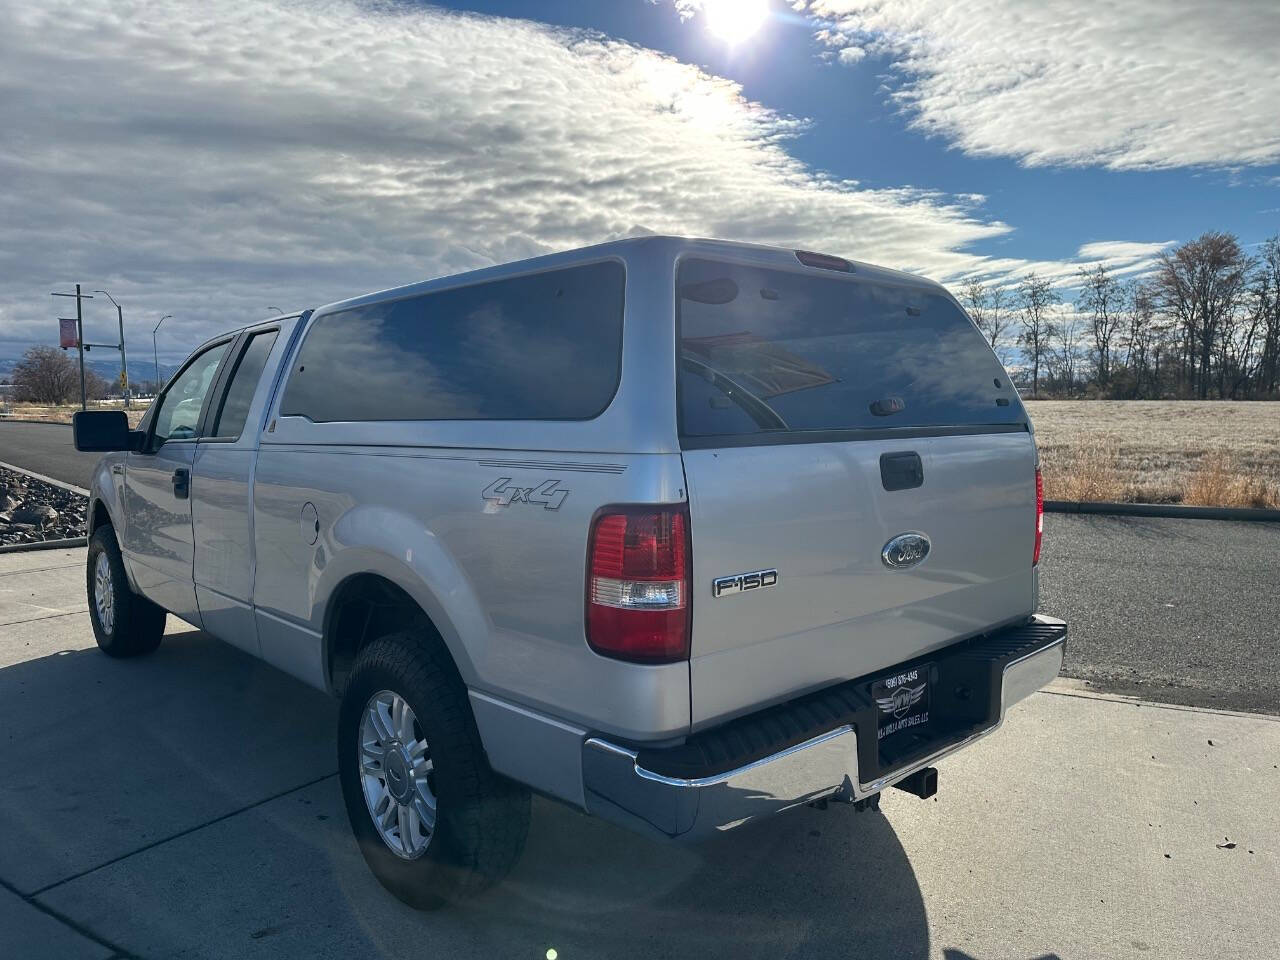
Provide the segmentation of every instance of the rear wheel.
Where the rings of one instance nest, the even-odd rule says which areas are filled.
[[[125,658],[149,654],[158,647],[163,637],[166,619],[165,611],[130,588],[113,528],[108,525],[99,528],[90,539],[87,564],[87,589],[91,622],[99,648],[112,657]]]
[[[485,757],[463,685],[438,636],[427,632],[390,634],[371,643],[357,657],[345,692],[339,718],[339,771],[347,813],[362,853],[377,879],[398,898],[419,909],[429,909],[476,895],[501,880],[519,860],[528,830],[531,800],[527,790],[493,773]]]

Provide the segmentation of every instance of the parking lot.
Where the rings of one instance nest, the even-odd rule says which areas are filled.
[[[1002,731],[940,765],[940,795],[928,802],[891,790],[879,815],[809,808],[693,846],[656,844],[544,801],[536,801],[528,853],[508,883],[474,905],[434,914],[415,914],[384,893],[366,869],[348,832],[334,771],[334,704],[293,680],[173,621],[161,651],[144,661],[112,662],[95,649],[84,602],[83,548],[0,556],[0,758],[8,772],[0,789],[0,957],[545,957],[551,948],[561,957],[866,956],[969,958],[1274,956],[1280,923],[1280,847],[1273,802],[1280,789],[1280,719],[1102,697],[1063,680],[1014,709]]]

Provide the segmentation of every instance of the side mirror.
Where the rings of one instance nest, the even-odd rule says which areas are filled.
[[[106,452],[135,450],[141,434],[130,430],[126,414],[122,411],[80,411],[73,414],[73,435],[75,449],[84,452]]]

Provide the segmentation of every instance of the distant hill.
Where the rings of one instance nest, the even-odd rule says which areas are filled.
[[[93,371],[108,381],[115,382],[120,372],[119,355],[114,351],[103,350],[86,352],[85,361],[86,369]],[[154,378],[155,368],[150,354],[137,355],[130,351],[129,358],[130,380],[136,383],[144,380],[149,382]],[[10,356],[0,356],[0,380],[9,381],[14,367],[21,359],[21,354]],[[160,365],[161,379],[166,380],[176,372],[177,364],[167,364],[162,361]],[[75,349],[67,351],[73,362],[78,358]],[[104,355],[101,359],[93,354],[100,353]]]

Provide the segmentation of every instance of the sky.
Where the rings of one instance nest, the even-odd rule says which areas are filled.
[[[1215,228],[1235,232],[1248,249],[1280,231],[1280,4],[1270,0],[1121,0],[1107,4],[1042,0],[542,0],[465,0],[451,5],[341,0],[0,0],[0,340],[0,359],[36,343],[57,343],[58,289],[107,289],[124,307],[130,354],[150,357],[153,324],[170,313],[157,338],[162,361],[174,363],[205,337],[267,316],[476,267],[653,231],[805,247],[919,273],[953,286],[972,276],[1006,284],[1033,270],[1059,280],[1067,297],[1079,266],[1100,262],[1137,277],[1161,250]],[[115,311],[102,296],[86,304],[86,340],[114,341]]]

